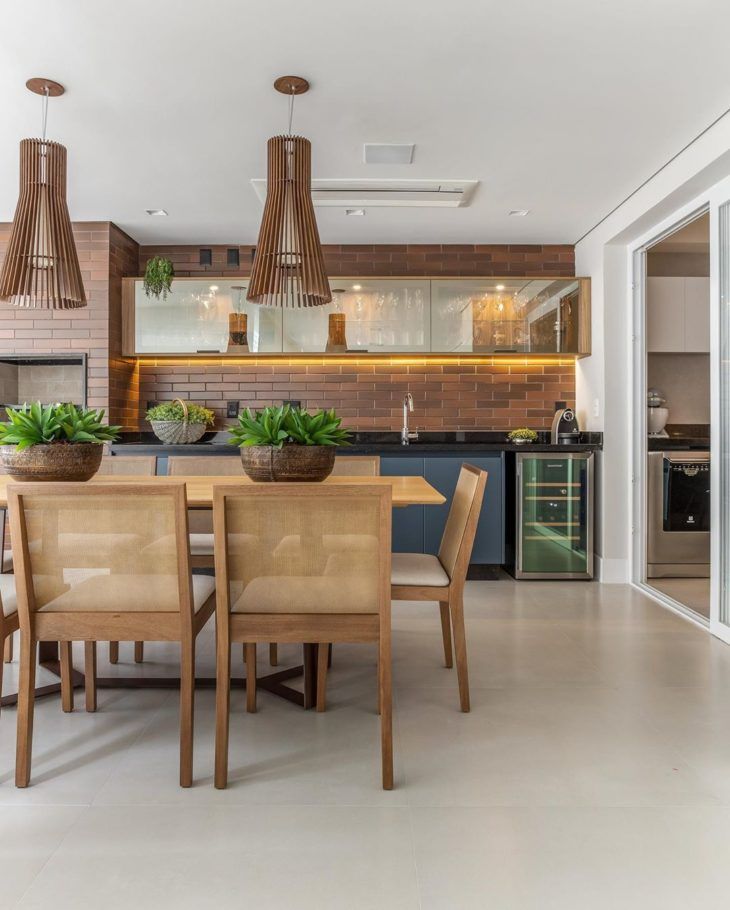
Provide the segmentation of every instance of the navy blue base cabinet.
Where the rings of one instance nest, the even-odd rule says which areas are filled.
[[[393,552],[437,553],[462,463],[468,462],[488,472],[488,481],[471,559],[471,565],[501,565],[504,561],[504,486],[503,455],[473,456],[466,453],[462,456],[394,457],[381,457],[381,475],[397,475],[422,476],[445,496],[447,501],[441,506],[416,506],[393,509]]]

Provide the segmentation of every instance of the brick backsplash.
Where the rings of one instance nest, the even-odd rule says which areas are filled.
[[[288,362],[272,365],[185,362],[172,365],[162,362],[140,365],[140,402],[169,400],[179,396],[215,409],[218,425],[224,425],[226,400],[239,400],[242,407],[260,408],[287,399],[299,400],[307,408],[335,407],[348,427],[363,429],[398,429],[402,422],[402,398],[406,391],[413,393],[415,409],[411,423],[424,429],[509,429],[525,425],[543,429],[550,425],[555,400],[575,401],[575,372],[572,360],[559,363],[512,363],[384,364],[355,363],[334,365]]]

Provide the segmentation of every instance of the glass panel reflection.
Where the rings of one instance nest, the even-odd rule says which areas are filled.
[[[333,302],[325,306],[306,309],[285,309],[283,314],[284,352],[320,353],[318,352],[342,353],[346,351],[363,353],[398,352],[430,352],[429,282],[425,280],[330,280]],[[329,319],[336,313],[340,318]]]
[[[574,279],[522,279],[432,280],[432,323],[433,351],[454,353],[580,353],[579,320],[581,306],[579,281]]]
[[[264,352],[281,352],[281,311],[246,302],[247,281],[240,279],[221,279],[195,280],[175,279],[166,300],[147,297],[141,281],[135,283],[135,329],[137,353],[223,353],[230,349],[235,353],[241,353],[244,331],[248,350],[253,353]]]

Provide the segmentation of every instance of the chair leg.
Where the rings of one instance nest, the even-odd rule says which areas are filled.
[[[392,687],[390,629],[385,631],[381,628],[379,644],[378,679],[381,731],[382,785],[384,790],[393,790],[393,749],[392,726]]]
[[[134,646],[134,661],[137,663],[142,663],[144,658],[144,642],[140,641],[135,641]]]
[[[324,643],[319,643],[317,651],[317,680],[316,703],[316,711],[320,713],[326,711],[326,689],[329,647]]]
[[[231,653],[228,629],[217,619],[218,626],[217,631],[216,666],[216,722],[215,767],[214,784],[217,789],[225,789],[227,785],[230,696],[230,673]]]
[[[245,646],[246,650],[246,705],[248,713],[256,713],[257,708],[256,703],[257,690],[256,677],[256,644],[247,643]]]
[[[189,645],[181,642],[181,672],[180,695],[180,787],[191,787],[193,775],[193,737],[195,682],[195,638]]]
[[[20,647],[20,669],[18,699],[15,787],[23,788],[27,787],[30,781],[36,668],[37,656],[37,641],[28,634],[21,634]]]
[[[74,697],[72,677],[72,642],[68,641],[59,642],[59,648],[61,679],[61,696],[62,710],[67,713],[72,712],[74,708]]]
[[[454,646],[460,698],[461,710],[465,712],[470,712],[470,701],[464,616],[463,601],[463,596],[459,594],[450,598],[449,605],[453,626]]]
[[[278,643],[269,643],[269,662],[271,666],[278,666]]]
[[[12,632],[5,639],[3,651],[3,659],[4,663],[11,663],[13,659],[13,648],[14,636]]]
[[[109,662],[112,664],[117,664],[119,659],[119,641],[109,641]]]
[[[97,666],[97,643],[94,641],[84,641],[85,663],[85,699],[87,712],[95,712],[97,708],[97,692],[96,688]]]
[[[442,632],[444,655],[445,665],[448,669],[453,667],[451,624],[449,605],[448,601],[443,601],[439,603],[440,608]]]

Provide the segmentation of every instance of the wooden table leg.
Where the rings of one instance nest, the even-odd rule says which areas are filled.
[[[317,678],[317,663],[318,645],[314,643],[305,643],[303,646],[303,665],[304,687],[304,709],[310,709],[315,706]]]

